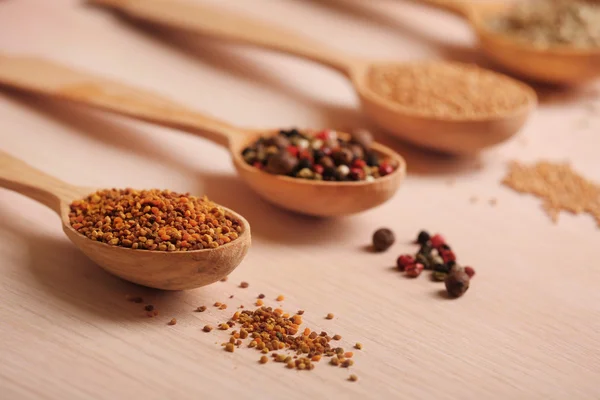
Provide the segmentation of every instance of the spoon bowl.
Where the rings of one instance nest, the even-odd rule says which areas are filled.
[[[419,3],[423,3],[449,11],[467,20],[471,25],[478,38],[481,50],[488,58],[511,73],[529,80],[545,83],[565,86],[585,83],[600,77],[600,48],[574,48],[563,46],[540,48],[523,41],[512,38],[508,35],[495,32],[488,26],[488,21],[507,12],[513,2],[503,2],[493,1],[489,2],[438,0],[412,0]]]
[[[227,148],[230,152],[236,169],[243,180],[262,197],[271,203],[294,212],[321,217],[343,216],[368,210],[390,199],[398,189],[406,173],[406,163],[401,156],[383,145],[374,143],[373,150],[393,162],[397,167],[393,173],[371,181],[349,182],[328,182],[302,179],[270,174],[247,164],[242,157],[242,150],[260,136],[270,136],[276,134],[275,130],[244,130],[193,111],[160,96],[84,72],[74,70],[42,59],[0,56],[0,86],[5,86],[36,94],[89,106],[199,135]]]
[[[23,194],[49,207],[60,216],[64,233],[82,252],[106,271],[128,281],[145,286],[165,290],[186,290],[208,285],[221,279],[231,273],[241,262],[247,253],[251,243],[250,227],[245,218],[231,210],[224,208],[226,214],[240,221],[243,230],[237,239],[216,248],[191,251],[178,251],[172,252],[140,250],[110,245],[102,242],[92,240],[76,231],[71,225],[69,220],[70,204],[75,200],[79,200],[94,192],[94,189],[73,186],[54,178],[7,154],[0,151],[0,186]]]
[[[397,132],[398,127],[402,127],[402,138],[420,146],[446,153],[458,155],[468,155],[499,144],[511,138],[522,128],[537,105],[537,95],[533,89],[522,83],[508,77],[502,76],[506,82],[519,88],[527,99],[523,105],[510,111],[495,115],[478,117],[470,116],[464,118],[433,116],[426,113],[419,113],[414,110],[392,102],[380,96],[371,89],[367,81],[370,69],[380,66],[391,66],[404,67],[409,63],[373,63],[355,71],[353,78],[361,103],[361,107],[378,126],[391,133]],[[452,63],[443,63],[448,66]]]
[[[262,47],[309,59],[330,67],[342,73],[352,81],[359,96],[365,112],[374,122],[391,134],[415,144],[443,152],[456,154],[471,153],[499,143],[513,136],[521,127],[537,103],[533,89],[526,87],[527,92],[533,93],[531,103],[517,111],[491,117],[464,119],[460,121],[450,120],[430,115],[415,115],[412,110],[400,108],[382,98],[377,98],[368,88],[365,78],[370,68],[376,63],[354,57],[326,47],[318,42],[296,35],[292,32],[241,16],[219,10],[214,8],[172,0],[146,0],[142,2],[136,2],[125,0],[89,0],[94,4],[111,8],[120,12],[131,18],[203,35]]]
[[[378,206],[390,199],[398,189],[406,173],[406,163],[402,157],[389,148],[375,142],[371,149],[379,155],[391,160],[397,167],[393,173],[371,181],[342,182],[316,181],[271,174],[260,170],[246,163],[242,156],[243,149],[261,136],[268,137],[277,134],[277,131],[267,130],[249,132],[244,135],[245,139],[231,142],[230,150],[236,170],[240,176],[257,194],[270,203],[297,213],[319,217],[334,217],[355,214]]]

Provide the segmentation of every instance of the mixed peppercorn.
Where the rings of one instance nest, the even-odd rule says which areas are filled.
[[[397,265],[398,269],[410,277],[418,277],[425,270],[432,270],[432,278],[436,281],[441,281],[445,282],[446,289],[449,295],[453,297],[460,297],[468,290],[471,277],[476,273],[472,267],[462,267],[457,264],[457,259],[455,254],[442,236],[438,234],[432,236],[426,231],[421,231],[416,239],[416,243],[420,245],[419,251],[414,255],[404,254],[399,256],[397,260]]]
[[[297,129],[281,130],[277,135],[270,137],[263,137],[244,149],[242,155],[246,163],[271,174],[282,175],[304,179],[330,181],[370,181],[391,174],[397,168],[391,160],[384,159],[371,148],[373,141],[372,135],[366,130],[355,130],[351,135],[341,134],[333,130],[324,130],[316,133],[302,132]]]

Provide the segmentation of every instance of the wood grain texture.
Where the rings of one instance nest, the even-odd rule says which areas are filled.
[[[598,399],[600,395],[600,296],[596,249],[600,233],[591,218],[562,215],[556,226],[546,218],[537,199],[513,193],[499,184],[509,160],[570,160],[577,171],[600,182],[598,85],[571,92],[540,91],[540,107],[520,136],[476,158],[455,159],[426,153],[385,137],[379,138],[408,159],[409,176],[393,200],[364,214],[337,220],[317,220],[288,213],[263,201],[238,178],[225,148],[196,137],[75,106],[7,92],[0,92],[0,148],[65,181],[96,187],[163,187],[203,194],[247,217],[252,227],[253,248],[228,281],[187,292],[163,292],[143,289],[107,274],[69,242],[51,210],[21,195],[0,189],[0,398],[12,399],[275,399],[337,398],[348,399]],[[190,107],[245,127],[333,126],[339,129],[364,123],[351,87],[332,71],[261,51],[138,29],[82,6],[77,0],[24,0],[0,2],[0,52],[51,58],[177,99]],[[273,23],[282,22],[348,52],[381,59],[392,57],[399,61],[443,56],[464,61],[479,61],[472,49],[473,39],[462,22],[401,2],[259,0],[230,2],[199,0]],[[259,353],[245,349],[226,354],[218,344],[226,338],[221,332],[202,333],[202,326],[222,321],[240,304],[251,305],[261,291],[270,306],[278,294],[285,294],[284,310],[305,309],[305,325],[342,335],[341,345],[349,348],[356,340],[364,345],[351,371],[319,365],[310,373],[291,372],[276,364],[258,365]],[[423,278],[407,280],[392,269],[397,254],[415,250],[408,242],[422,228],[443,232],[463,261],[478,271],[466,296],[453,302],[439,296],[440,286]],[[388,253],[375,254],[363,251],[373,230],[385,224],[395,230],[398,241]],[[161,312],[157,319],[146,318],[143,305],[125,301],[125,294],[141,295]],[[224,312],[211,307],[216,300],[229,304]],[[350,372],[359,375],[358,383],[345,381]],[[199,305],[209,306],[205,313],[192,312]],[[323,318],[329,311],[337,316],[329,322]],[[242,279],[251,285],[246,289],[237,288]],[[179,321],[174,327],[166,324],[173,316]]]

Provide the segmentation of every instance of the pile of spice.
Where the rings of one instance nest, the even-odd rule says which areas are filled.
[[[471,278],[476,274],[472,267],[462,267],[458,265],[456,256],[443,237],[439,234],[432,236],[426,231],[421,231],[416,239],[416,243],[420,245],[420,248],[414,256],[408,254],[400,255],[397,260],[397,267],[409,277],[416,278],[425,270],[432,270],[432,278],[436,281],[444,281],[448,294],[453,297],[460,297],[468,290]]]
[[[74,229],[92,240],[103,242],[111,245],[143,250],[172,251],[184,251],[218,247],[237,239],[242,230],[240,222],[226,214],[224,209],[206,198],[200,198],[167,190],[108,189],[96,192],[81,200],[74,201],[70,206],[69,221]]]
[[[238,327],[240,328],[232,330],[230,340],[222,344],[227,352],[232,352],[244,344],[245,339],[249,347],[259,351],[264,355],[260,357],[259,363],[264,364],[269,360],[266,354],[270,354],[275,362],[283,363],[288,369],[312,370],[323,357],[328,357],[330,365],[347,368],[353,365],[353,352],[345,351],[342,347],[332,346],[331,342],[342,339],[340,335],[329,336],[327,332],[323,331],[319,333],[308,328],[301,330],[303,310],[292,316],[279,309],[264,306],[253,310],[244,310],[235,312],[227,322],[219,325],[219,330],[227,330]],[[213,327],[205,327],[204,332],[210,332]],[[362,345],[357,342],[355,349],[362,349]]]
[[[578,48],[587,48],[600,47],[600,3],[596,1],[574,0],[535,0],[518,2],[505,15],[492,19],[488,23],[490,28],[497,32],[509,35],[519,40],[526,41],[540,48],[546,48],[554,46],[568,46]]]
[[[506,76],[468,64],[441,62],[419,62],[415,63],[382,65],[371,68],[368,79],[370,90],[395,105],[417,115],[450,119],[465,119],[497,116],[514,111],[530,103],[535,95],[529,87]]]
[[[369,131],[363,130],[356,130],[350,136],[338,133],[333,130],[325,130],[315,133],[292,129],[280,131],[276,136],[261,138],[243,150],[242,155],[246,163],[272,174],[289,176],[302,179],[332,181],[370,181],[390,174],[398,167],[390,160],[384,159],[371,149],[373,138]]]
[[[553,222],[557,222],[560,211],[567,211],[574,214],[587,213],[592,215],[600,228],[600,186],[586,179],[578,174],[567,163],[553,163],[546,161],[542,161],[530,166],[513,161],[509,166],[509,170],[502,183],[518,192],[533,194],[543,200],[543,208]]]

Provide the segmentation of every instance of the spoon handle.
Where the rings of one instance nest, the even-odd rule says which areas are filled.
[[[138,89],[85,72],[75,70],[62,65],[38,58],[4,56],[0,54],[0,86],[5,86],[33,93],[86,105],[148,122],[197,134],[220,145],[227,147],[231,140],[242,135],[241,131],[225,123],[203,115],[151,92]]]
[[[7,189],[17,192],[33,199],[47,206],[60,215],[60,204],[61,200],[72,200],[77,192],[77,188],[66,183],[33,167],[19,159],[12,156],[0,150],[0,186]]]
[[[331,67],[347,75],[351,73],[352,65],[357,61],[348,56],[322,45],[317,41],[306,38],[281,28],[225,11],[221,11],[215,8],[173,0],[146,0],[142,1],[134,0],[91,0],[91,3],[108,7],[118,10],[134,18],[161,25],[186,31],[242,43],[254,45],[309,59]]]
[[[456,15],[461,17],[468,18],[471,14],[473,6],[473,1],[455,0],[410,0],[418,3],[423,3],[442,10],[448,11]]]

